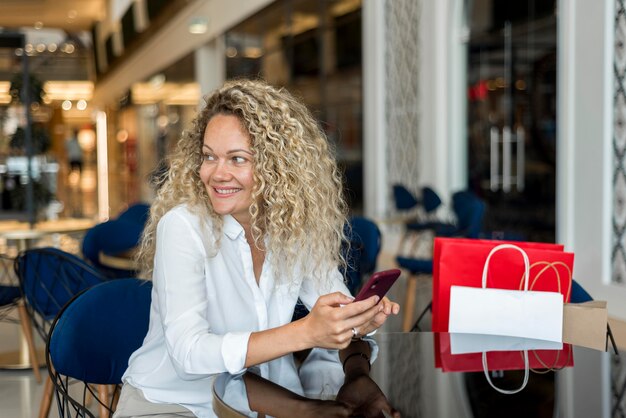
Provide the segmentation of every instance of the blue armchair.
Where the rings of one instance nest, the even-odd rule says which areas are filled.
[[[106,276],[114,278],[135,276],[137,272],[133,269],[114,267],[101,263],[101,253],[111,256],[116,256],[133,251],[139,245],[142,234],[149,215],[150,206],[144,203],[137,203],[120,213],[117,218],[96,225],[84,235],[82,246],[83,257]]]
[[[121,388],[121,378],[127,367],[130,355],[141,345],[148,330],[152,282],[133,278],[128,278],[105,282],[90,288],[74,297],[58,314],[51,327],[46,349],[46,359],[50,376],[57,394],[57,402],[60,417],[93,417],[97,415],[95,408],[99,409],[100,416],[110,416],[114,410],[115,401]],[[113,392],[109,393],[106,385],[113,385]],[[93,385],[99,385],[98,391],[93,390]],[[81,385],[81,390],[77,390],[77,385]],[[93,398],[96,402],[90,401],[89,397]]]
[[[26,311],[31,322],[43,340],[47,339],[51,324],[57,314],[67,302],[80,292],[92,286],[105,282],[106,278],[80,258],[56,248],[47,247],[27,250],[19,254],[14,265]],[[52,399],[52,382],[47,378],[40,407],[39,417],[47,417]]]

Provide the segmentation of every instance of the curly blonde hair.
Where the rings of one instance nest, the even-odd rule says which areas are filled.
[[[253,202],[250,207],[252,237],[257,247],[264,248],[271,253],[270,261],[278,282],[284,282],[295,271],[323,285],[330,270],[347,266],[340,250],[346,239],[344,228],[347,214],[347,206],[343,197],[342,179],[327,139],[312,115],[304,105],[283,88],[278,89],[258,80],[234,80],[226,83],[206,98],[206,105],[194,120],[192,130],[183,134],[170,160],[170,165],[153,204],[140,246],[139,257],[145,276],[151,276],[156,243],[156,227],[162,216],[173,207],[183,203],[206,219],[210,218],[214,236],[219,238],[223,224],[222,218],[213,211],[207,191],[199,176],[204,132],[208,123],[216,114],[235,115],[249,135],[250,146],[254,154],[253,172],[255,183],[252,193]]]

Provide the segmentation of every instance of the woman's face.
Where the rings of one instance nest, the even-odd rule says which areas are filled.
[[[217,114],[209,122],[205,130],[202,149],[203,161],[200,170],[200,177],[206,188],[213,208],[216,213],[222,215],[230,214],[244,227],[250,225],[250,218],[249,209],[252,203],[252,190],[254,185],[253,170],[253,153],[250,147],[249,135],[243,128],[238,118],[234,116]]]

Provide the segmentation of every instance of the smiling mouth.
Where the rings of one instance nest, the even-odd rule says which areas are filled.
[[[241,190],[242,189],[236,188],[221,189],[213,188],[215,192],[219,195],[224,196],[231,195]]]

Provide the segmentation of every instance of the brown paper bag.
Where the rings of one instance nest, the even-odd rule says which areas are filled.
[[[563,319],[563,342],[575,345],[594,349],[602,351],[606,351],[607,328],[608,316],[606,305],[606,301],[590,301],[583,303],[568,303],[564,304]]]

